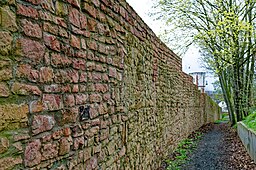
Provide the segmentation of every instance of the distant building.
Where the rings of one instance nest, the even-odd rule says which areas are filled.
[[[228,112],[228,109],[226,103],[223,101],[222,101],[217,105],[220,105],[218,106],[222,108],[222,112]]]
[[[194,73],[189,73],[189,76],[190,74],[193,78],[193,83],[197,85],[199,90],[203,93],[205,92],[205,88],[206,84],[205,77],[206,73],[204,72],[192,72]]]

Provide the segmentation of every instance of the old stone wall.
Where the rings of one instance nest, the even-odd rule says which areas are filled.
[[[124,0],[0,0],[0,169],[136,169],[143,170],[156,169],[164,156],[176,146],[179,141],[204,124],[216,120],[219,116],[219,108],[209,97],[200,93],[192,82],[192,78],[181,71],[181,59],[163,44],[135,12]]]

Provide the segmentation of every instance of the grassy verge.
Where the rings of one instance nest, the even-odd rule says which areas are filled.
[[[187,162],[188,160],[188,156],[193,150],[196,146],[197,145],[197,141],[201,138],[202,134],[201,132],[197,132],[193,135],[192,135],[188,138],[184,140],[179,143],[177,148],[172,154],[172,155],[169,160],[166,161],[168,165],[167,170],[179,170],[181,165]]]
[[[249,117],[248,115],[243,121],[244,124],[251,129],[256,132],[256,108],[253,112],[252,110],[250,115],[249,113]]]
[[[229,117],[228,113],[222,113],[221,118],[220,120],[217,120],[213,123],[218,124],[225,122],[228,122],[229,121]]]

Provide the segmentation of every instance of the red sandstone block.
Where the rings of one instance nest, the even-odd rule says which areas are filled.
[[[66,138],[67,137],[71,135],[71,131],[69,127],[67,127],[63,129],[63,134]]]
[[[77,70],[75,70],[71,69],[73,70],[68,70],[67,72],[68,76],[71,80],[71,82],[76,83],[78,83],[79,79],[79,74]]]
[[[74,150],[81,149],[84,147],[85,143],[85,141],[84,136],[80,136],[82,137],[75,138],[74,141],[73,148]]]
[[[106,101],[110,101],[111,99],[111,94],[109,93],[107,93],[103,95],[103,100]]]
[[[97,49],[97,45],[96,41],[90,40],[92,41],[87,41],[88,48],[92,50],[95,50],[96,51]]]
[[[47,10],[53,13],[55,12],[55,6],[52,0],[40,0],[43,2],[41,4],[42,8]]]
[[[89,112],[90,118],[93,119],[97,117],[98,117],[99,114],[97,108],[92,105],[91,106]]]
[[[70,123],[75,123],[77,121],[78,113],[78,109],[79,108],[75,107],[74,108],[62,110],[61,113],[62,119],[61,117],[60,125],[64,125]],[[64,134],[64,136],[69,136],[71,132],[67,131],[69,130],[67,129],[63,132]]]
[[[73,68],[80,70],[84,70],[82,71],[86,70],[86,66],[85,62],[86,64],[85,60],[81,59],[74,59],[73,62]]]
[[[109,68],[109,76],[112,77],[116,78],[117,74],[116,68],[110,67]]]
[[[80,0],[67,0],[67,2],[68,2],[74,6],[80,8]]]
[[[39,16],[41,20],[48,21],[52,21],[53,16],[52,15],[50,12],[40,10],[39,12]]]
[[[88,14],[94,18],[96,18],[96,12],[97,12],[96,8],[85,2],[83,8]]]
[[[63,37],[68,38],[69,33],[67,32],[65,28],[59,27],[59,35]]]
[[[43,1],[41,0],[24,0],[31,3],[35,5],[37,5],[41,3]]]
[[[44,94],[43,97],[42,102],[43,102],[45,107],[49,110],[51,111],[55,110],[59,110],[63,108],[62,97],[61,95],[53,94]]]
[[[95,87],[95,91],[97,92],[106,93],[109,89],[107,84],[100,84],[98,83],[94,85]]]
[[[20,77],[27,79],[32,82],[37,82],[39,79],[39,71],[35,70],[34,71],[31,67],[31,65],[26,64],[22,64],[18,66],[16,74],[17,74],[17,77],[22,78]]]
[[[40,70],[39,74],[40,80],[40,82],[44,82],[42,83],[48,82],[52,82],[53,80],[54,75],[53,74],[53,69],[49,67],[41,67]]]
[[[78,10],[74,8],[69,8],[69,20],[72,25],[73,23],[73,25],[78,27],[79,29],[80,27],[80,14]]]
[[[32,101],[29,105],[29,106],[30,113],[35,113],[42,112],[44,109],[43,103],[40,101]]]
[[[72,62],[67,56],[56,53],[51,53],[51,62],[52,66],[57,67],[69,67],[72,63]]]
[[[26,147],[24,154],[24,163],[26,167],[31,167],[35,165],[38,165],[41,161],[41,156],[42,156],[40,152],[41,147],[41,143],[39,139],[37,139],[29,143],[28,144]]]
[[[97,23],[96,20],[89,18],[88,19],[88,30],[91,32],[96,32],[96,28],[97,28],[96,25],[97,27]]]
[[[70,152],[70,148],[71,142],[72,139],[68,138],[63,138],[60,140],[59,147],[59,155],[64,155]]]
[[[45,45],[51,49],[59,52],[60,50],[60,43],[56,36],[45,33],[44,34],[44,39]]]
[[[13,89],[11,89],[14,94],[25,95],[41,95],[42,92],[41,91],[37,86],[34,86],[26,84],[15,82],[14,84],[13,82],[12,88]]]
[[[69,107],[71,107],[75,105],[75,98],[73,94],[66,94],[68,95],[64,95],[64,106]]]
[[[80,17],[81,29],[86,29],[87,25],[87,19],[86,15],[82,14],[83,13],[80,13]]]
[[[92,103],[97,102],[101,102],[102,100],[102,96],[99,94],[91,94],[90,97],[90,102]]]
[[[39,14],[38,14],[37,10],[32,7],[28,6],[30,7],[25,6],[21,4],[18,4],[17,7],[17,14],[22,15],[36,19],[38,19]]]
[[[20,54],[25,57],[29,58],[30,59],[35,63],[40,63],[44,57],[45,48],[41,43],[30,39],[25,38],[21,38],[17,40],[17,47],[19,51],[17,52]]]
[[[22,28],[25,34],[28,36],[39,38],[43,37],[42,36],[42,31],[39,25],[35,23],[32,23],[32,22],[25,19],[23,19],[22,21],[21,19]]]
[[[73,85],[72,92],[74,93],[78,93],[79,91],[79,86],[80,85],[77,84]]]
[[[44,144],[42,148],[42,154],[43,152],[42,156],[42,160],[46,160],[54,158],[56,158],[58,154],[58,149],[56,144],[54,143],[46,143],[48,144]]]
[[[71,46],[76,48],[79,49],[81,48],[80,43],[80,38],[76,36],[72,35],[71,34],[70,44]]]
[[[55,123],[54,117],[53,116],[45,115],[35,115],[32,122],[32,131],[33,135],[34,135],[50,130],[54,127]]]
[[[107,104],[105,103],[101,103],[103,104],[100,104],[98,108],[100,116],[101,115],[103,115],[108,113],[108,111]]]
[[[59,30],[58,26],[48,22],[44,22],[43,25],[43,30],[46,32],[48,32],[55,35],[58,35]]]
[[[87,82],[87,73],[85,72],[81,72],[80,75],[79,83],[80,81],[80,83]]]
[[[88,97],[88,95],[86,94],[76,94],[75,97],[76,101],[76,105],[79,105],[86,104]]]

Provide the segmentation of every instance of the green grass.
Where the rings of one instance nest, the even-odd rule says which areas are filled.
[[[251,129],[256,132],[256,110],[252,111],[251,110],[251,114],[248,114],[250,115],[246,117],[243,121],[244,124]]]
[[[168,165],[167,170],[179,170],[181,165],[185,163],[188,161],[188,157],[189,153],[191,153],[196,146],[198,139],[200,139],[202,135],[200,132],[196,132],[193,138],[188,138],[184,140],[179,143],[177,149],[173,152],[174,158],[173,156],[172,160],[168,160],[166,161]]]
[[[213,123],[218,124],[229,121],[229,117],[228,113],[222,113],[221,115],[221,119],[219,120],[217,120]]]

